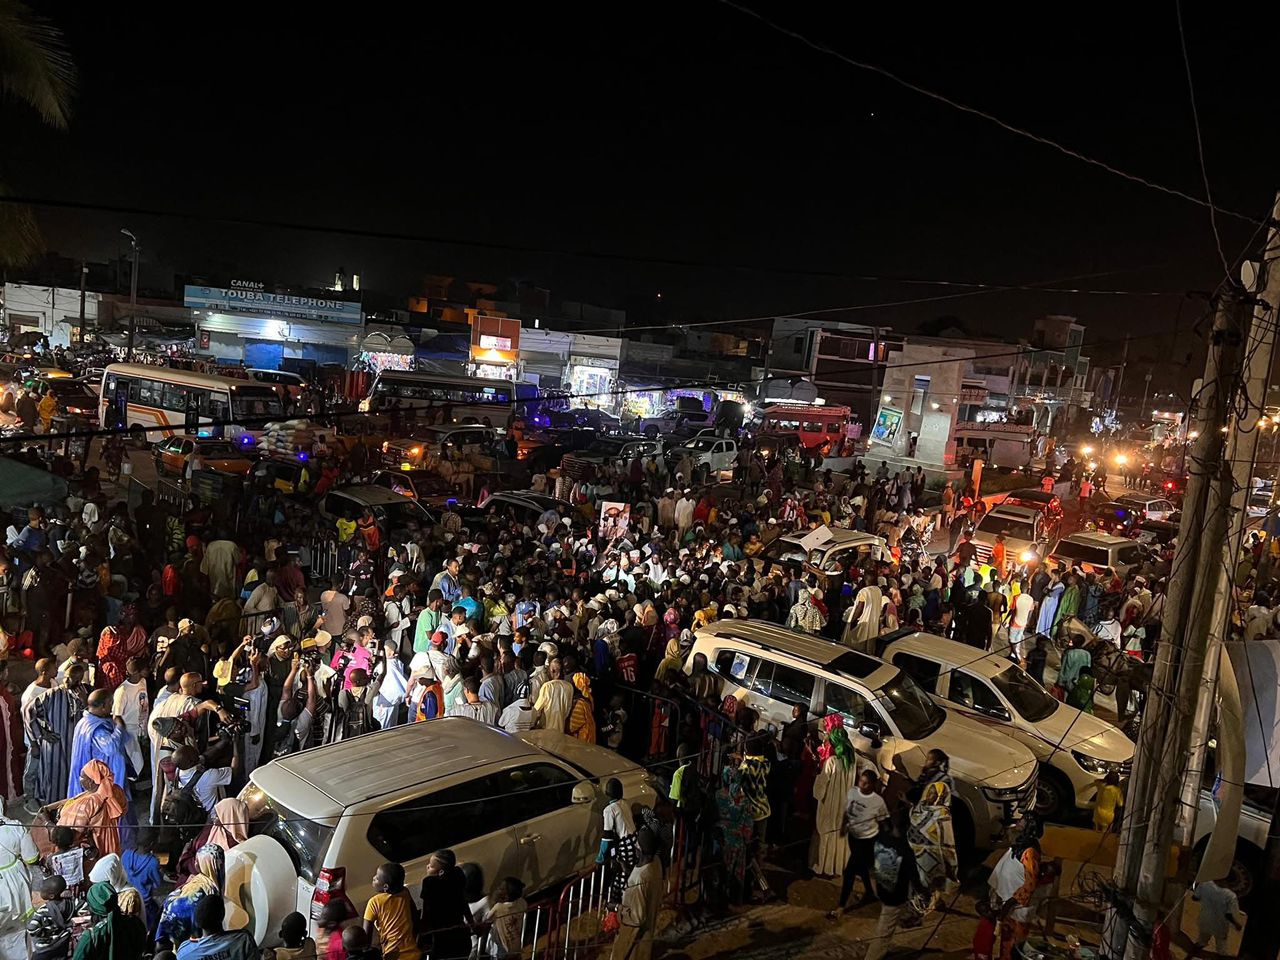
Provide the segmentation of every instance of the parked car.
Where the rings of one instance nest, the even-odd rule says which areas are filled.
[[[435,523],[437,517],[417,501],[378,485],[364,484],[337,488],[327,493],[320,501],[317,509],[320,516],[332,525],[339,518],[357,522],[366,508],[370,509],[385,531],[389,532],[406,528],[411,521],[423,526]]]
[[[905,671],[866,654],[762,622],[728,619],[698,630],[686,670],[692,669],[693,657],[701,652],[722,684],[721,695],[732,695],[759,712],[763,722],[780,726],[790,721],[792,708],[799,705],[818,718],[830,712],[840,713],[857,751],[871,757],[894,756],[913,778],[922,770],[926,750],[936,747],[947,752],[956,789],[952,807],[957,847],[987,849],[999,842],[1015,819],[1028,812],[1035,799],[1037,764],[1029,749],[983,723],[936,703]]]
[[[594,865],[602,836],[603,781],[617,777],[629,803],[651,805],[656,801],[655,782],[645,770],[617,753],[550,730],[512,735],[467,718],[450,718],[405,725],[297,753],[256,768],[239,796],[249,807],[250,837],[235,849],[252,861],[265,889],[252,901],[251,927],[259,944],[274,945],[282,917],[296,910],[315,923],[325,904],[338,899],[353,911],[373,896],[372,880],[378,865],[389,860],[404,865],[407,887],[415,901],[432,852],[452,848],[460,862],[476,863],[486,879],[515,875],[525,881],[527,895],[551,890]]]
[[[563,457],[562,466],[565,475],[575,480],[591,480],[601,469],[617,465],[628,465],[637,456],[646,457],[663,456],[663,441],[654,438],[629,435],[598,436],[590,445],[576,452]]]
[[[1144,560],[1148,552],[1145,548],[1131,539],[1103,533],[1080,532],[1061,539],[1047,557],[1046,562],[1050,569],[1067,569],[1078,566],[1085,574],[1094,573],[1109,579],[1113,575],[1126,576],[1129,570]]]
[[[1126,506],[1132,506],[1143,518],[1153,520],[1169,520],[1176,511],[1175,505],[1164,496],[1139,493],[1129,493],[1117,498],[1117,502]]]
[[[725,479],[726,474],[731,476],[737,460],[738,448],[736,440],[712,435],[699,435],[686,443],[669,448],[666,454],[669,470],[674,470],[687,454],[693,464],[692,477],[686,478],[701,482],[712,479],[717,480]]]
[[[287,395],[289,399],[296,401],[307,386],[307,381],[301,376],[295,373],[285,371],[254,368],[246,368],[244,373],[253,381],[277,386]]]
[[[675,404],[662,410],[654,416],[639,419],[633,427],[635,431],[651,437],[673,433],[681,433],[711,426],[715,423],[715,410],[706,411],[702,399],[690,397],[678,397]]]
[[[187,435],[176,435],[153,444],[152,453],[158,473],[167,473],[181,476],[185,474],[188,461],[197,451],[205,469],[247,476],[253,468],[254,461],[246,456],[244,449],[228,440]]]
[[[1145,520],[1139,520],[1137,524],[1130,530],[1128,536],[1132,539],[1148,546],[1165,546],[1179,535],[1180,524],[1167,521]]]
[[[383,463],[393,469],[402,468],[408,463],[410,469],[420,467],[430,458],[449,461],[465,459],[470,452],[477,450],[491,450],[497,438],[497,431],[492,428],[475,424],[442,425],[424,425],[414,428],[409,436],[385,441],[382,445]]]
[[[89,382],[81,379],[54,378],[44,381],[44,386],[51,391],[57,403],[58,412],[80,417],[96,424],[99,416],[98,407],[98,396],[90,387]]]
[[[470,513],[472,517],[482,523],[485,516],[491,511],[497,511],[500,515],[513,514],[518,521],[531,527],[535,524],[540,516],[548,510],[556,510],[563,508],[571,512],[573,508],[571,504],[552,496],[528,491],[500,491],[491,494],[478,504]]]
[[[602,433],[617,432],[621,429],[621,422],[618,417],[597,408],[577,408],[569,410],[550,412],[549,417],[549,426],[558,429],[570,429],[583,428],[595,430]]]
[[[812,536],[819,531],[808,531],[804,534],[790,534],[779,537],[769,544],[752,562],[757,571],[762,570],[766,563],[777,565],[801,564],[806,573],[816,574],[824,588],[828,577],[840,574],[853,566],[865,571],[887,554],[887,544],[884,539],[872,534],[840,528],[819,527],[830,536]]]
[[[887,636],[882,658],[905,671],[939,703],[987,722],[996,721],[1001,730],[1029,748],[1040,764],[1035,809],[1040,817],[1066,818],[1076,810],[1090,809],[1105,775],[1111,771],[1127,777],[1135,746],[1116,726],[1058,701],[1009,658],[979,651],[971,646],[931,634],[901,631]]]
[[[432,471],[419,469],[420,470],[381,470],[376,472],[371,479],[371,483],[408,497],[427,506],[439,507],[458,502],[457,490],[450,481]]]
[[[1135,506],[1129,503],[1114,501],[1100,504],[1092,508],[1094,527],[1099,531],[1119,536],[1128,536],[1142,518]]]

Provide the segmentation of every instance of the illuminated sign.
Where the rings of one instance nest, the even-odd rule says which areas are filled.
[[[479,345],[482,350],[495,350],[508,351],[512,349],[512,343],[510,337],[502,337],[484,334],[479,335]]]

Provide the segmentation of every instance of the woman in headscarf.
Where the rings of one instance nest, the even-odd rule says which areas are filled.
[[[695,699],[701,703],[710,700],[714,703],[719,703],[719,678],[709,671],[707,656],[701,652],[694,655],[689,678],[689,689]]]
[[[118,898],[118,906],[121,912],[144,922],[144,904],[140,892],[131,885],[120,856],[114,853],[109,853],[97,861],[89,875],[89,882],[94,883],[106,883],[114,890]]]
[[[31,887],[31,867],[38,863],[40,855],[29,828],[4,815],[4,801],[0,797],[0,957],[24,957],[27,951],[26,924],[32,912]]]
[[[100,635],[97,651],[99,666],[99,686],[111,693],[123,682],[126,676],[125,664],[130,657],[147,655],[149,651],[148,634],[137,622],[137,612],[135,604],[125,604],[121,611],[119,622],[114,626],[106,626]]]
[[[678,635],[669,639],[666,645],[664,658],[660,661],[655,671],[654,678],[656,682],[667,682],[669,675],[673,673],[679,672],[683,669],[682,640],[682,635]]]
[[[855,785],[858,769],[855,753],[839,714],[831,713],[823,717],[821,739],[818,754],[821,769],[813,784],[813,796],[817,803],[815,830],[810,849],[810,866],[814,873],[821,876],[837,876],[842,874],[849,854],[849,847],[841,831],[848,794]]]
[[[198,873],[197,853],[204,846],[212,844],[228,851],[245,841],[248,835],[249,813],[247,805],[237,798],[224,798],[215,805],[212,817],[192,842],[188,844],[179,861],[179,884]]]
[[[79,939],[72,960],[129,960],[142,956],[147,945],[147,931],[142,921],[121,911],[117,894],[109,882],[96,882],[89,887],[86,900],[90,913],[98,921]]]
[[[727,764],[721,771],[720,786],[715,796],[718,818],[716,826],[716,834],[720,847],[725,879],[726,894],[730,903],[739,904],[743,901],[747,861],[747,850],[752,836],[754,824],[753,817],[742,786],[740,768]]]
[[[949,778],[943,777],[928,782],[911,812],[908,833],[908,840],[916,860],[921,886],[935,897],[941,892],[951,889],[958,879],[958,861],[950,810],[951,795]]]
[[[580,672],[573,676],[575,692],[573,702],[565,729],[567,734],[590,744],[596,744],[596,726],[594,714],[594,705],[591,694],[590,678],[584,673]]]
[[[101,855],[121,852],[120,822],[127,812],[128,802],[123,790],[116,784],[109,768],[102,760],[94,759],[84,765],[79,779],[83,792],[54,806],[58,808],[57,825],[70,827],[77,832],[77,839],[82,840],[86,834],[91,835],[93,845]]]
[[[217,845],[209,844],[199,849],[196,855],[197,871],[183,884],[170,893],[164,903],[156,933],[156,940],[166,940],[175,945],[181,944],[197,932],[194,916],[195,907],[200,900],[207,896],[222,896],[225,873],[225,851]]]

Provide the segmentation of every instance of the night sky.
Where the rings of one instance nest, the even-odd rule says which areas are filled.
[[[216,222],[44,211],[40,217],[50,248],[72,256],[109,257],[124,249],[119,226],[134,228],[145,245],[144,282],[164,282],[174,272],[228,274],[301,284],[325,282],[339,264],[362,273],[366,286],[408,292],[425,273],[533,281],[563,297],[618,305],[663,294],[664,315],[679,320],[745,316],[941,296],[954,289],[811,276],[826,273],[1031,284],[1082,274],[1115,273],[1061,285],[1171,293],[1159,298],[1004,292],[849,313],[906,330],[933,316],[955,314],[976,331],[1013,335],[1045,311],[1076,314],[1095,337],[1171,330],[1184,292],[1212,288],[1223,277],[1205,208],[1112,176],[803,46],[716,0],[635,4],[35,4],[65,30],[82,75],[72,130],[46,133],[18,104],[3,104],[9,149],[0,163],[13,193],[68,200],[434,236],[529,248],[582,250],[701,263],[685,267],[232,226]],[[1027,6],[894,5],[878,12],[756,2],[755,8],[819,41],[1148,179],[1203,196],[1174,4],[1068,6],[1051,19]],[[1278,185],[1271,20],[1225,20],[1222,7],[1187,3],[1184,10],[1212,189],[1217,205],[1261,218]],[[1196,346],[1189,331],[1204,303],[1188,302],[1181,309],[1182,337],[1135,341],[1136,359],[1181,359]],[[1220,216],[1223,244],[1234,261],[1254,226]]]

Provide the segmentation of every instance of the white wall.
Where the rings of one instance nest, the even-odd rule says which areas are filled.
[[[79,325],[80,293],[78,289],[32,285],[19,283],[5,283],[4,288],[5,327],[11,331],[15,322],[29,322],[29,318],[37,318],[40,332],[48,337],[51,346],[69,346],[72,328]],[[87,325],[95,325],[98,315],[99,293],[85,292],[85,316]]]

